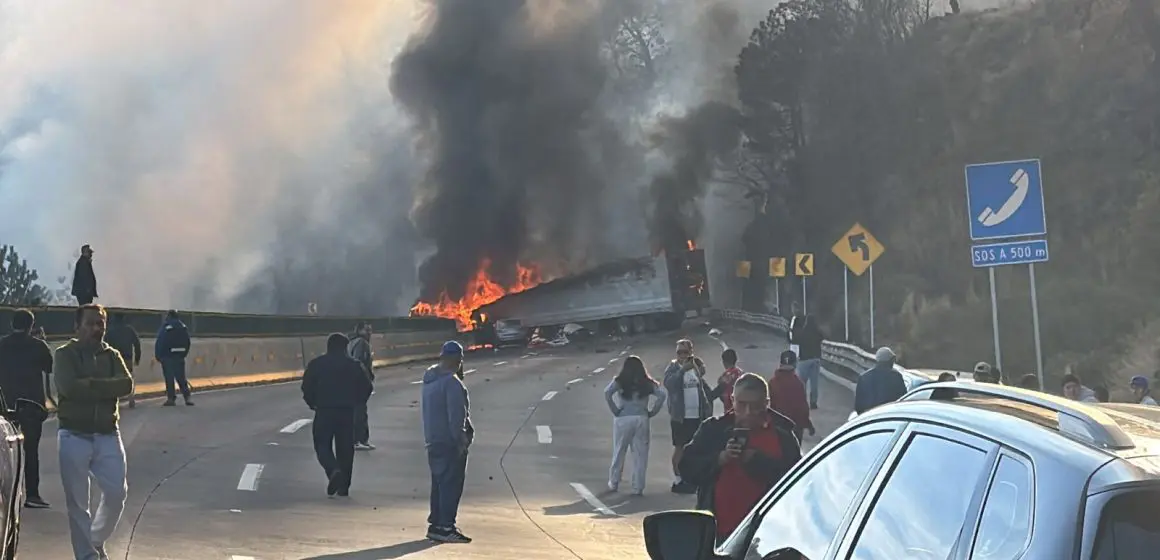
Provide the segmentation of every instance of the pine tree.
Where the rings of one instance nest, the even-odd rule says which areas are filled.
[[[39,278],[37,271],[29,267],[27,261],[21,258],[12,245],[0,245],[0,305],[17,306],[46,304],[50,294],[44,287],[36,283]]]

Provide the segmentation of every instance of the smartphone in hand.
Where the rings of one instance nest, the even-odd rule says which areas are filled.
[[[742,450],[746,449],[748,445],[750,434],[749,428],[733,427],[730,433],[730,441],[738,444]]]

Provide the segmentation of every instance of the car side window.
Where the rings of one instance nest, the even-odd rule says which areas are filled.
[[[976,491],[978,480],[987,466],[987,454],[981,450],[938,437],[918,433],[907,445],[867,516],[866,521],[849,558],[856,560],[895,560],[903,558],[917,560],[941,560],[949,557],[970,509],[970,502]]]
[[[1010,456],[1002,456],[987,493],[971,557],[980,560],[1007,560],[1018,558],[1025,548],[1031,533],[1033,503],[1033,479],[1028,465]]]
[[[745,558],[762,558],[776,550],[792,546],[806,559],[819,560],[824,557],[857,491],[892,439],[894,431],[878,431],[859,436],[844,443],[823,457],[791,485],[764,514],[749,546]]]

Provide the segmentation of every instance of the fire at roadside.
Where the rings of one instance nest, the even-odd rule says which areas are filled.
[[[454,300],[444,291],[434,302],[418,301],[410,310],[410,316],[434,316],[456,320],[458,331],[463,332],[471,331],[478,327],[481,321],[486,321],[486,316],[478,321],[472,316],[476,310],[509,294],[517,293],[533,287],[543,282],[539,269],[534,266],[528,267],[518,264],[515,284],[505,287],[496,282],[489,273],[491,263],[489,259],[484,259],[473,277],[469,280],[462,297]]]

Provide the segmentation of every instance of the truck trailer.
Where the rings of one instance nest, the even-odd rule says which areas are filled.
[[[703,315],[710,307],[704,252],[701,248],[686,251],[663,252],[658,255],[610,262],[584,272],[553,280],[524,291],[508,295],[475,311],[476,324],[481,325],[482,335],[497,344],[514,343],[513,333],[529,333],[538,328],[544,334],[570,324],[577,324],[594,333],[626,335],[675,328],[686,318]],[[502,333],[505,341],[496,337]]]

